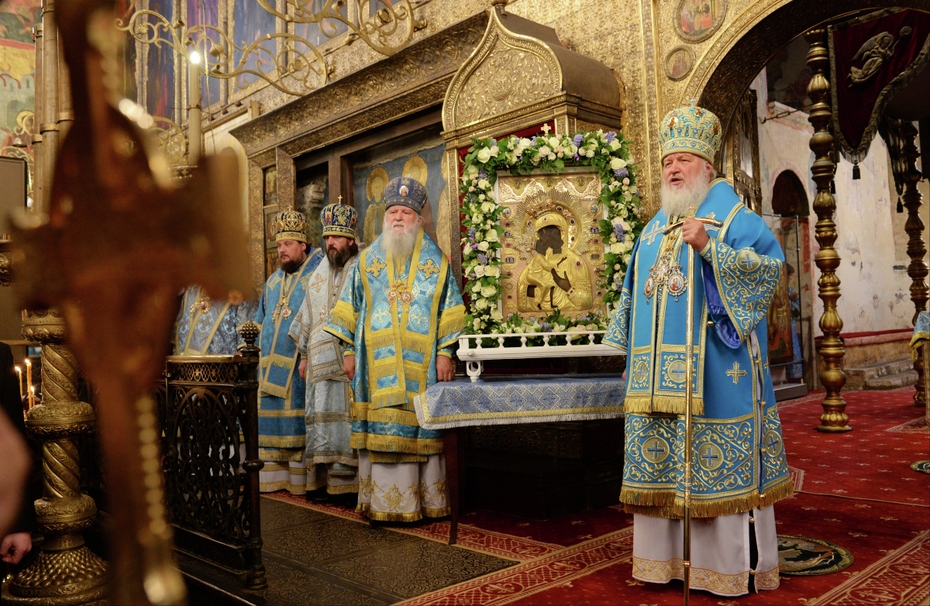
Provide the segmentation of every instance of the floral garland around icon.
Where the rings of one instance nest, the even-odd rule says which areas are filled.
[[[473,334],[538,333],[565,331],[604,330],[609,320],[600,311],[572,319],[561,315],[558,310],[544,318],[522,317],[515,313],[505,319],[500,311],[502,263],[500,257],[503,208],[496,200],[492,192],[499,172],[508,170],[511,174],[560,173],[567,167],[583,166],[596,168],[602,183],[600,201],[607,209],[607,218],[598,221],[604,247],[605,269],[599,278],[608,310],[612,310],[618,300],[635,241],[645,225],[641,216],[641,201],[636,181],[636,169],[629,150],[629,141],[616,132],[579,132],[573,136],[541,134],[530,138],[511,136],[498,141],[492,138],[475,140],[464,159],[464,167],[460,190],[464,198],[462,207],[464,234],[462,239],[463,257],[464,291],[470,302],[465,331]]]

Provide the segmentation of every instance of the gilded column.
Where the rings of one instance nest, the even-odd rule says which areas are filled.
[[[902,173],[904,189],[903,202],[908,214],[905,226],[905,230],[908,235],[907,253],[911,260],[907,272],[912,281],[910,291],[915,310],[912,323],[916,324],[919,313],[927,309],[928,297],[928,266],[924,258],[928,250],[923,239],[924,224],[919,214],[923,196],[917,186],[923,175],[916,165],[921,155],[916,143],[918,132],[912,121],[903,120],[898,123],[901,146]],[[925,369],[922,356],[918,355],[915,359],[914,366],[918,373],[914,402],[916,406],[927,406],[924,378]]]
[[[45,539],[35,560],[13,578],[3,596],[4,603],[44,605],[85,604],[103,603],[106,595],[107,564],[89,550],[82,534],[93,522],[97,510],[93,498],[81,493],[78,440],[94,431],[94,412],[90,405],[78,400],[78,372],[74,356],[62,343],[64,336],[64,321],[55,311],[25,313],[23,334],[26,339],[42,343],[42,405],[35,406],[29,411],[26,421],[27,430],[42,446],[43,497],[35,502],[39,532]]]
[[[836,273],[841,260],[834,247],[837,236],[836,226],[833,220],[836,206],[831,187],[835,172],[835,165],[832,159],[833,137],[830,131],[831,112],[830,97],[830,84],[828,78],[829,60],[825,40],[826,31],[822,28],[809,31],[805,36],[811,46],[806,60],[813,74],[807,91],[813,103],[808,118],[814,129],[809,146],[816,156],[811,171],[817,190],[813,206],[818,218],[815,228],[815,237],[820,246],[815,258],[815,263],[821,273],[818,283],[818,295],[824,303],[824,311],[819,323],[824,336],[818,350],[822,359],[819,377],[826,390],[822,406],[824,411],[820,418],[822,424],[815,429],[825,432],[845,432],[851,430],[845,410],[846,404],[840,393],[847,379],[843,369],[845,350],[839,337],[843,323],[837,311],[837,301],[840,296],[840,281]]]
[[[36,164],[42,164],[43,179],[41,183],[43,188],[42,204],[34,207],[40,211],[45,211],[51,192],[52,177],[61,143],[59,121],[59,99],[60,71],[64,66],[60,64],[61,53],[57,25],[55,21],[55,0],[44,0],[42,20],[42,81],[37,80],[36,93],[37,102],[41,97],[41,114],[37,113],[38,131],[42,139],[42,154],[36,156]]]

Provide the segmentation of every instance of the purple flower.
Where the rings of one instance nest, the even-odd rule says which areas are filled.
[[[474,243],[472,244],[471,245],[472,249],[477,249],[478,247],[479,246],[475,243]]]
[[[607,132],[605,137],[606,141],[608,144],[615,140],[617,136],[615,132],[614,131],[610,131],[608,132]]]
[[[468,235],[469,239],[474,239],[476,233],[476,229],[475,227],[471,227],[468,231]]]
[[[580,158],[579,154],[575,153],[573,157],[575,161],[579,161],[580,159]]]
[[[583,141],[584,137],[584,135],[579,133],[580,134],[576,134],[573,138],[573,142],[576,147],[580,147]]]
[[[534,145],[537,137],[535,135],[530,138],[530,140]]]
[[[614,171],[614,176],[621,179],[629,176],[629,171],[627,167],[624,167]]]
[[[483,168],[479,169],[477,178],[478,180],[487,179],[488,175],[487,171]]]
[[[622,241],[624,237],[625,231],[622,225],[618,223],[613,225],[613,233],[619,241]]]
[[[480,264],[484,265],[487,264],[488,260],[487,256],[483,253],[479,253],[477,256],[477,260],[478,260]]]

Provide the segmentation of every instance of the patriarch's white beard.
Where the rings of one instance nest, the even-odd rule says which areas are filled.
[[[710,174],[703,173],[691,182],[686,182],[677,190],[671,188],[664,180],[660,192],[662,208],[669,216],[676,215],[680,216],[688,214],[689,209],[698,209],[709,191]]]

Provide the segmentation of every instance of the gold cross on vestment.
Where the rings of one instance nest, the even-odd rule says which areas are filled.
[[[372,274],[375,277],[379,277],[380,273],[387,265],[378,258],[376,256],[368,265],[365,271]]]
[[[429,259],[427,262],[418,264],[418,269],[425,274],[427,278],[434,274],[438,274],[440,270],[434,263],[433,259]]]
[[[748,372],[740,369],[739,362],[734,362],[733,366],[731,370],[726,371],[726,374],[732,378],[734,385],[737,385],[741,377],[746,376]]]

